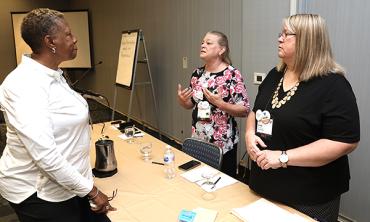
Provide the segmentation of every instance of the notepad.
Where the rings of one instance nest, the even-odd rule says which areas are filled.
[[[193,211],[183,210],[180,212],[179,219],[178,217],[179,222],[194,222],[194,220],[196,216],[196,212]]]
[[[214,222],[217,216],[218,212],[215,210],[208,209],[202,208],[197,208],[192,211],[196,213],[196,216],[194,222]]]
[[[262,198],[254,202],[245,206],[238,208],[233,208],[231,211],[232,214],[236,216],[240,219],[244,221],[253,222],[264,222],[268,221],[281,222],[307,222],[308,220],[301,216],[297,214],[292,213],[282,208],[263,198]]]

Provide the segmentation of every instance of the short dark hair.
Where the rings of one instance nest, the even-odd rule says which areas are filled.
[[[42,39],[47,35],[51,35],[55,33],[58,27],[56,23],[61,20],[64,20],[64,16],[61,12],[54,10],[46,8],[39,8],[31,11],[26,15],[22,22],[21,27],[21,35],[24,41],[29,45],[33,52],[37,53],[42,47]]]

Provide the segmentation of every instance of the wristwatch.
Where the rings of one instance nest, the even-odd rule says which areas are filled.
[[[287,151],[282,151],[281,156],[280,154],[279,160],[281,164],[281,165],[283,168],[287,168],[287,163],[289,160],[289,158],[286,152]]]

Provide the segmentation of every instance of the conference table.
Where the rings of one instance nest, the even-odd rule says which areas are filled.
[[[109,123],[105,123],[103,134],[108,136],[113,140],[118,172],[114,176],[103,178],[95,178],[95,183],[99,189],[109,196],[112,195],[112,191],[117,189],[117,196],[110,202],[112,206],[116,207],[118,211],[112,211],[108,213],[109,218],[114,222],[148,222],[152,221],[157,222],[176,222],[182,209],[191,210],[199,207],[218,211],[216,222],[236,222],[242,221],[230,213],[232,208],[241,207],[260,199],[258,195],[251,191],[245,183],[238,182],[213,192],[214,199],[210,200],[206,200],[201,197],[205,191],[198,185],[187,180],[179,175],[184,172],[177,169],[177,174],[175,178],[171,179],[165,178],[164,169],[164,165],[153,164],[152,161],[163,162],[163,156],[165,143],[146,133],[143,137],[139,137],[135,138],[133,143],[129,143],[118,136],[122,133]],[[95,163],[95,143],[102,135],[102,128],[104,124],[94,124],[91,142],[91,163],[93,168]],[[152,160],[148,161],[143,161],[140,151],[140,145],[148,142],[152,143]],[[174,148],[176,167],[194,158],[182,152]],[[286,206],[277,204],[288,211],[303,215],[298,212]],[[314,221],[304,215],[308,221]]]

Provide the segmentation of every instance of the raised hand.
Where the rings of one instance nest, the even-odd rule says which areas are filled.
[[[191,102],[190,98],[192,97],[192,89],[189,87],[182,89],[182,88],[181,84],[178,84],[178,88],[177,93],[178,100],[181,106],[182,106],[187,109],[189,109],[193,107],[195,105]]]

